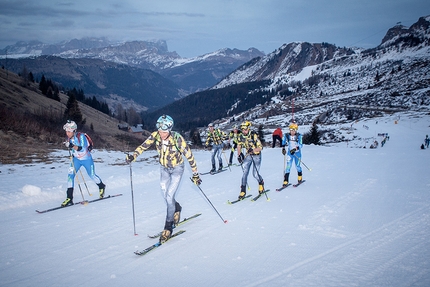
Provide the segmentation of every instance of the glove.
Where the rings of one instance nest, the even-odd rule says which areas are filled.
[[[290,154],[293,155],[294,155],[295,151],[296,153],[296,148],[294,148],[290,150]]]
[[[74,145],[74,144],[69,141],[65,141],[67,142],[64,142],[65,146],[68,148],[72,149]]]
[[[241,152],[240,155],[238,157],[238,161],[241,165],[242,164],[244,160],[244,156]]]
[[[251,148],[250,147],[247,151],[248,154],[252,155],[253,153],[253,149]]]
[[[191,180],[194,184],[199,185],[203,182],[202,181],[200,178],[198,173],[193,173],[193,175],[191,179]]]
[[[285,155],[286,155],[286,150],[283,146],[282,150],[282,154]]]
[[[135,159],[134,155],[128,154],[126,156],[126,163],[128,163],[128,164],[134,161],[135,161]]]

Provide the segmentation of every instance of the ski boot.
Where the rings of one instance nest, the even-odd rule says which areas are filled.
[[[264,181],[260,181],[262,182],[259,182],[259,190],[258,188],[259,194],[263,194],[265,192],[264,185]]]
[[[211,168],[210,173],[215,173],[216,172],[216,168],[214,163],[212,166],[212,170]]]
[[[239,193],[238,199],[241,200],[245,198],[246,194],[246,186],[242,185],[241,188],[240,195]]]
[[[73,188],[68,188],[66,194],[67,194],[67,198],[65,199],[61,205],[63,207],[69,206],[74,204],[73,201]]]
[[[177,203],[176,201],[175,206],[174,220],[173,222],[174,226],[177,226],[180,221],[180,217],[182,208],[178,202]]]
[[[64,207],[72,205],[74,205],[73,201],[71,200],[73,199],[67,198],[62,202],[61,206]]]
[[[172,234],[173,228],[173,222],[168,222],[166,221],[164,229],[162,232],[159,240],[160,244],[162,244],[169,240]]]
[[[284,176],[283,187],[286,187],[288,184],[289,177],[289,173],[285,173]]]
[[[99,197],[102,198],[104,197],[105,189],[106,185],[105,187],[105,183],[104,185],[103,182],[101,182],[98,184],[99,190]]]
[[[221,172],[223,168],[223,166],[221,162],[219,166],[218,172]]]
[[[301,183],[303,179],[302,178],[302,172],[298,172],[298,183]]]

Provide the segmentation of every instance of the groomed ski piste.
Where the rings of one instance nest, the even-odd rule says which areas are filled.
[[[325,146],[305,145],[302,150],[304,163],[313,170],[302,169],[306,183],[296,188],[291,186],[279,192],[274,191],[282,185],[284,163],[280,148],[264,148],[261,171],[270,200],[262,198],[253,203],[250,199],[233,205],[227,203],[238,198],[242,173],[240,165],[214,176],[202,176],[202,189],[218,212],[229,223],[224,223],[196,186],[190,181],[191,171],[187,164],[177,199],[183,207],[182,217],[203,214],[180,227],[187,231],[144,256],[136,256],[133,251],[145,249],[158,240],[148,238],[147,234],[156,234],[163,227],[166,209],[159,189],[159,167],[152,151],[145,153],[132,165],[136,236],[134,232],[129,166],[124,164],[124,153],[97,150],[93,153],[96,163],[96,171],[106,184],[106,195],[124,194],[114,198],[40,214],[34,212],[60,205],[65,196],[69,160],[67,150],[60,150],[52,154],[46,163],[0,165],[0,286],[84,286],[88,287],[129,286],[430,286],[430,149],[420,150],[426,134],[430,134],[430,116],[402,114],[356,122],[349,131],[350,123],[340,126],[346,137],[375,138],[381,143],[380,133],[388,133],[389,137],[384,146],[373,149],[358,147],[366,144],[362,139]],[[210,151],[194,150],[200,173],[211,169]],[[89,200],[97,195],[97,187],[83,171],[87,184],[94,196],[90,198],[82,185],[85,198]],[[250,187],[249,194],[257,195],[258,184],[250,173],[248,180]],[[293,185],[297,180],[297,174],[294,166],[289,180]],[[77,187],[74,195],[77,201],[83,200]],[[310,128],[301,126],[299,132],[305,132]]]

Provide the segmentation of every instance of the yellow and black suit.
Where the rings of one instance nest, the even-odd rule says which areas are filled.
[[[139,146],[134,150],[134,158],[141,154],[155,144],[155,146],[159,155],[160,171],[160,182],[161,190],[167,206],[166,224],[165,229],[171,228],[174,218],[175,212],[181,211],[181,206],[176,202],[175,197],[178,187],[184,171],[184,160],[182,155],[186,157],[194,174],[197,172],[197,168],[195,160],[191,150],[182,136],[178,133],[174,132],[170,132],[170,136],[166,140],[162,140],[157,130],[155,131]]]

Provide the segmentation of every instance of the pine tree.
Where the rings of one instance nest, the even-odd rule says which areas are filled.
[[[197,128],[193,128],[192,130],[191,128],[190,135],[192,143],[196,146],[202,146],[202,142],[199,131]]]
[[[314,123],[312,126],[310,133],[309,139],[309,143],[311,144],[320,145],[320,137],[318,131],[318,126]]]
[[[82,114],[79,107],[78,102],[76,99],[75,94],[72,92],[68,92],[68,97],[69,95],[68,101],[66,105],[66,109],[64,115],[66,119],[75,121],[78,124],[82,123]]]
[[[258,130],[258,136],[262,144],[266,143],[265,142],[263,130],[263,125],[259,125]]]
[[[46,95],[48,87],[45,76],[43,74],[41,80],[39,83],[39,90],[43,93],[41,94]]]
[[[302,139],[304,144],[312,144],[319,145],[321,144],[320,137],[318,129],[318,126],[314,123],[311,128],[310,132],[307,133],[303,135],[303,139]]]

